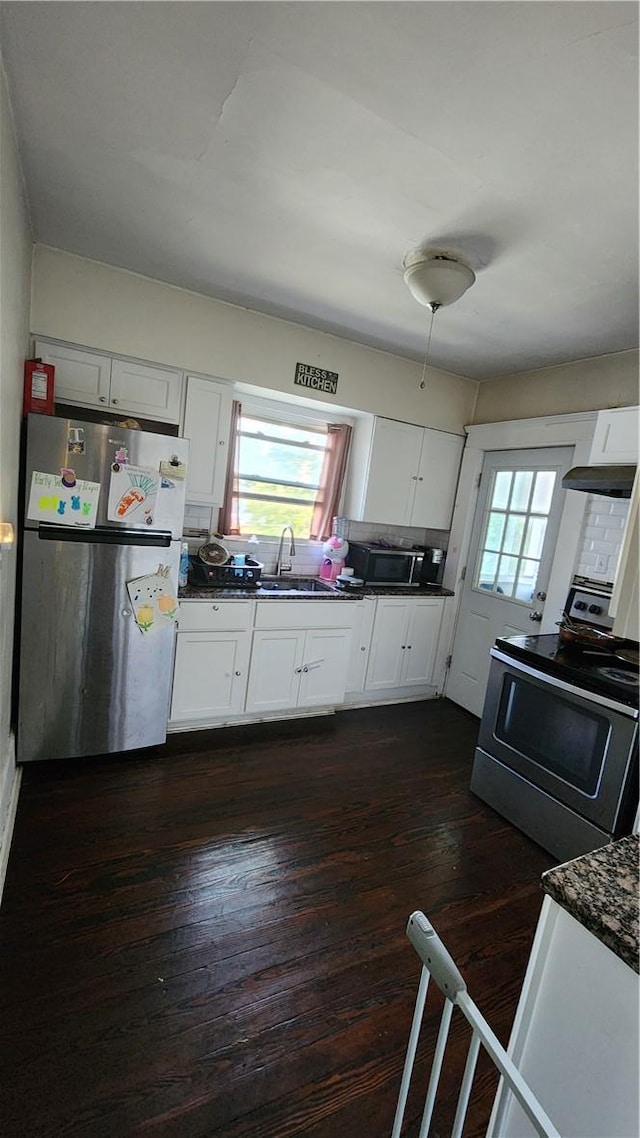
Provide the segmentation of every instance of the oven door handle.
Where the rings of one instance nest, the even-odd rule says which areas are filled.
[[[490,652],[491,657],[507,665],[512,669],[530,676],[560,690],[625,715],[635,720],[639,718],[638,710],[596,693],[583,689],[543,672],[537,670],[506,654],[493,647]]]

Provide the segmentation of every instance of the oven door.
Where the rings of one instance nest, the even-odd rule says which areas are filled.
[[[489,681],[479,738],[479,747],[534,785],[604,830],[614,833],[620,820],[620,812],[626,805],[637,762],[637,712],[605,697],[584,691],[556,677],[546,675],[493,649]]]

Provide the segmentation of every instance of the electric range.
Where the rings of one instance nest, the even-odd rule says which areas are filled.
[[[499,637],[491,651],[491,666],[471,783],[472,791],[553,854],[565,860],[593,850],[631,831],[638,804],[638,643],[627,641],[620,646],[627,659],[621,659],[607,649],[566,645],[555,633],[530,636]],[[573,583],[564,611],[604,630],[612,628],[607,606],[611,591],[583,579]]]

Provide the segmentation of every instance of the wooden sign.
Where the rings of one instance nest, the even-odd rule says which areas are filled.
[[[336,394],[339,374],[310,365],[298,362],[296,367],[294,383],[314,391],[331,394]]]

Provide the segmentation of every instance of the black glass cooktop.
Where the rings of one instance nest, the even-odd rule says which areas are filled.
[[[608,696],[630,707],[638,708],[638,698],[640,687],[637,663],[622,660],[606,650],[576,648],[562,643],[556,633],[506,638],[498,637],[495,644],[501,651],[547,674],[556,676],[585,690]],[[637,652],[638,644],[629,641],[624,644],[625,649]]]

